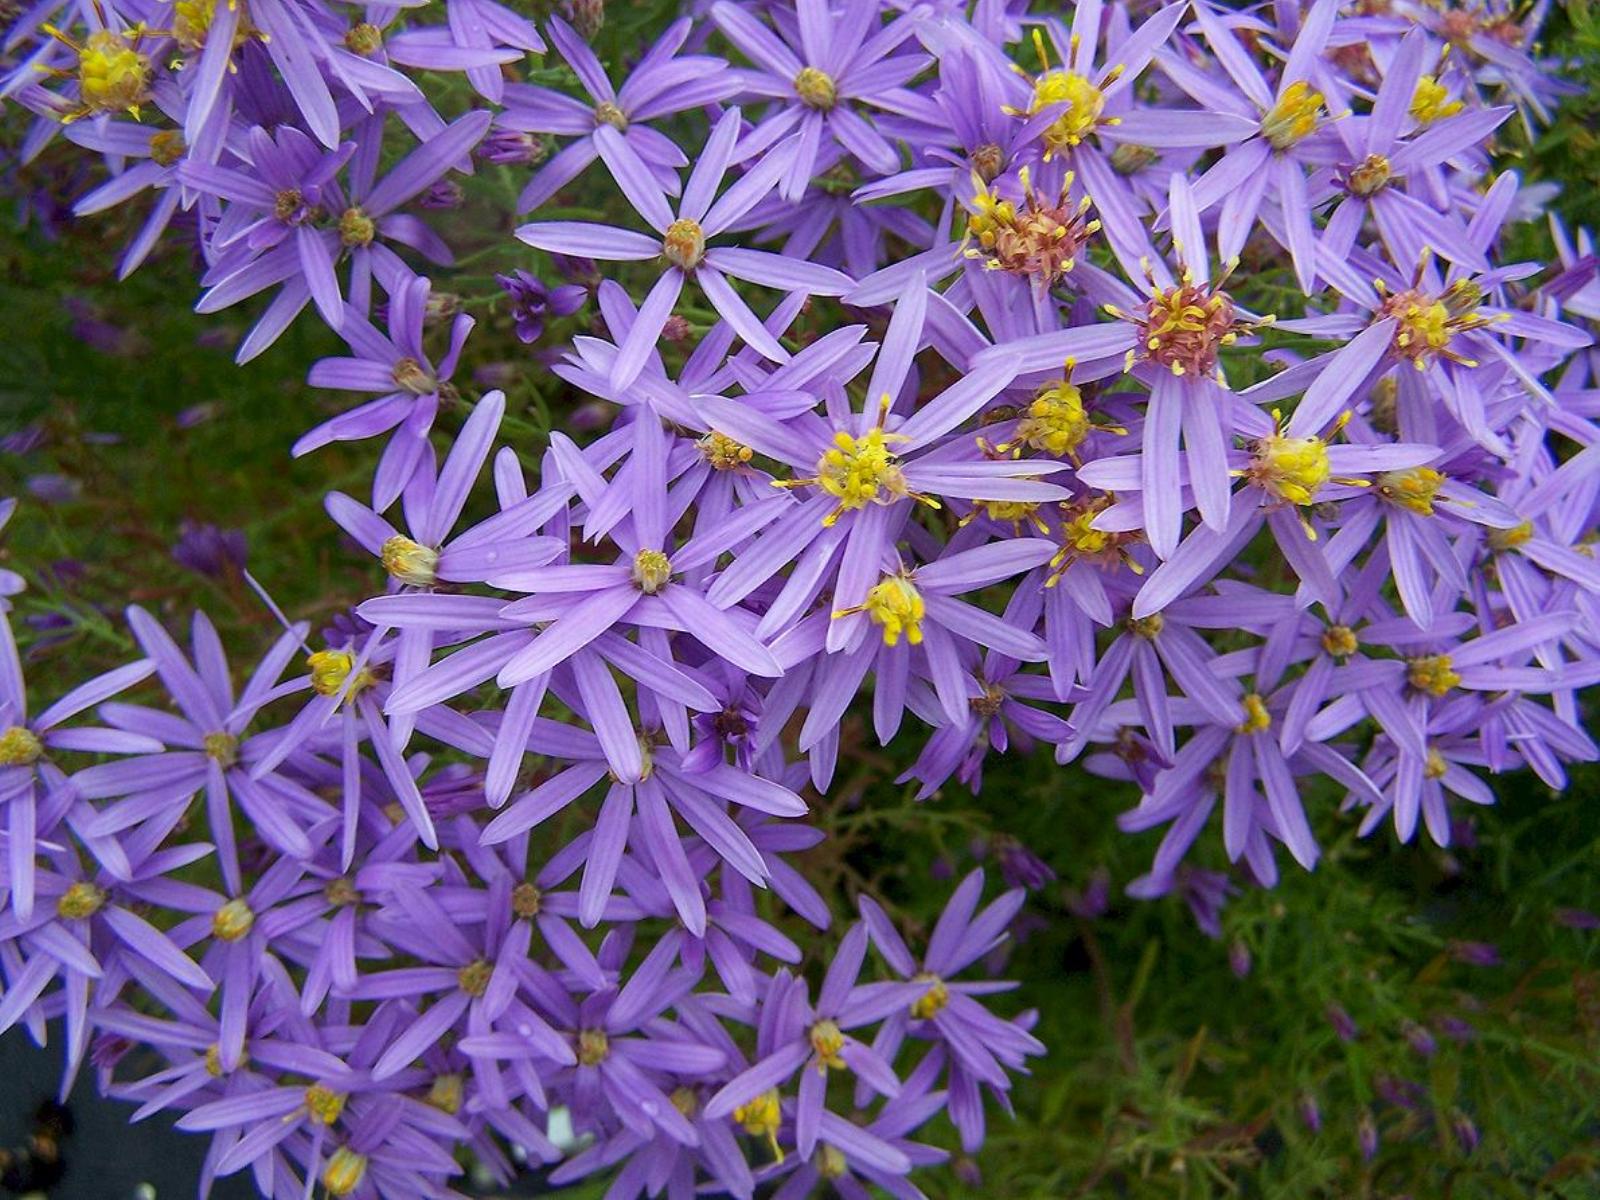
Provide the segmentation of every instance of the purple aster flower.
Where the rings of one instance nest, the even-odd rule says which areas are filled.
[[[550,159],[524,188],[517,202],[518,213],[531,212],[547,202],[600,155],[599,131],[610,128],[625,140],[659,187],[675,197],[681,187],[677,171],[689,162],[679,147],[647,122],[726,99],[738,89],[738,81],[722,59],[703,55],[677,56],[693,29],[687,17],[674,22],[642,57],[628,79],[615,88],[595,54],[560,17],[552,16],[547,25],[553,42],[588,94],[589,105],[544,87],[516,83],[505,88],[505,110],[496,117],[496,129],[518,133],[549,133],[577,138]]]
[[[550,290],[532,273],[517,268],[511,275],[497,274],[496,279],[510,302],[510,312],[518,339],[525,344],[533,344],[542,336],[546,316],[563,317],[578,311],[587,300],[587,289],[574,285],[562,285]]]
[[[517,238],[538,249],[611,261],[665,260],[665,266],[645,300],[612,368],[612,385],[624,388],[638,376],[687,282],[694,280],[723,319],[750,345],[774,361],[785,362],[790,357],[727,281],[729,276],[754,284],[815,295],[841,295],[852,286],[848,277],[828,268],[766,252],[708,245],[771,190],[785,159],[774,151],[718,197],[716,193],[731,163],[741,120],[738,109],[730,109],[718,122],[701,151],[675,214],[669,206],[664,191],[623,136],[607,124],[594,133],[597,149],[632,207],[657,232],[654,238],[628,230],[582,222],[542,222],[518,227]]]

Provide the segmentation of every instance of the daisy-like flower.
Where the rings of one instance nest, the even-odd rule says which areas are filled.
[[[559,92],[525,83],[504,86],[505,109],[495,117],[495,130],[569,136],[575,139],[552,157],[524,187],[517,201],[517,212],[532,212],[575,179],[599,156],[598,130],[608,127],[621,134],[661,188],[675,197],[682,186],[678,170],[689,162],[680,149],[648,122],[726,99],[738,91],[739,81],[723,59],[705,55],[679,55],[694,26],[687,17],[670,25],[620,86],[615,88],[595,53],[559,16],[552,14],[546,24],[553,42],[588,94],[588,104]]]
[[[633,231],[581,222],[539,222],[518,227],[517,238],[541,250],[609,261],[664,260],[664,264],[612,366],[611,384],[622,389],[639,376],[687,282],[695,281],[715,309],[743,340],[775,362],[787,361],[789,355],[728,282],[729,276],[762,286],[817,295],[842,295],[851,285],[849,278],[834,270],[760,251],[707,245],[770,192],[785,161],[781,154],[771,153],[718,196],[718,190],[732,162],[741,120],[739,109],[731,109],[717,122],[700,154],[674,214],[661,187],[622,135],[608,125],[595,131],[596,148],[629,202],[656,234],[654,238]]]

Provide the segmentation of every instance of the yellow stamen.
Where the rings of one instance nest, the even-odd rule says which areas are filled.
[[[843,1033],[835,1022],[827,1018],[816,1023],[811,1027],[809,1039],[816,1056],[814,1064],[818,1069],[824,1072],[829,1069],[844,1070],[847,1066],[841,1055],[845,1040]]]
[[[802,102],[815,109],[825,111],[832,109],[835,105],[837,97],[835,81],[827,74],[819,69],[811,66],[805,66],[794,79],[795,90]]]
[[[44,748],[42,741],[34,732],[22,726],[13,726],[0,733],[0,767],[29,766],[36,762],[43,756]]]
[[[214,936],[224,942],[234,943],[244,938],[251,930],[255,921],[255,915],[244,899],[234,899],[227,902],[217,910],[213,917],[212,930]]]
[[[347,1096],[321,1084],[314,1084],[306,1088],[304,1095],[305,1106],[312,1121],[325,1126],[330,1126],[338,1120],[344,1109]]]
[[[364,1178],[367,1168],[367,1158],[345,1147],[339,1147],[330,1156],[321,1176],[321,1182],[331,1197],[342,1197],[350,1195],[359,1187]]]
[[[57,915],[63,919],[74,920],[84,920],[98,912],[107,900],[107,894],[92,882],[82,881],[70,885],[57,901]]]
[[[663,256],[671,263],[686,271],[692,271],[702,261],[705,251],[705,235],[698,221],[681,217],[670,224],[663,238]]]
[[[1296,81],[1288,86],[1273,107],[1262,119],[1262,132],[1274,149],[1282,151],[1295,145],[1314,132],[1319,127],[1325,97],[1303,81]]]
[[[929,989],[913,1003],[910,1013],[914,1020],[930,1020],[948,1006],[950,996],[948,988],[942,980],[932,975],[918,975],[918,979],[929,983]]]
[[[609,1044],[607,1034],[601,1029],[586,1029],[580,1031],[577,1038],[577,1057],[580,1064],[586,1066],[597,1066],[609,1056]]]
[[[1407,679],[1412,687],[1435,697],[1441,697],[1460,684],[1462,676],[1453,669],[1451,657],[1445,653],[1411,659],[1408,663]]]
[[[732,1120],[748,1134],[761,1137],[766,1141],[773,1154],[775,1162],[783,1163],[785,1155],[777,1140],[777,1135],[782,1123],[780,1098],[776,1089],[771,1089],[755,1097],[732,1111]]]
[[[889,576],[869,590],[865,602],[859,607],[837,611],[832,615],[836,618],[864,611],[874,623],[882,626],[884,645],[897,646],[903,634],[911,646],[922,643],[921,623],[925,615],[925,603],[908,576]]]
[[[1425,128],[1438,120],[1459,114],[1465,107],[1461,100],[1450,98],[1448,89],[1432,75],[1423,75],[1419,79],[1409,106],[1409,114]]]
[[[1379,477],[1378,494],[1396,505],[1423,516],[1433,516],[1436,496],[1447,477],[1433,468],[1423,466],[1384,473]]]
[[[1272,719],[1263,699],[1258,693],[1249,693],[1243,697],[1242,704],[1246,712],[1245,720],[1236,727],[1236,732],[1243,734],[1252,734],[1268,730],[1272,724]]]
[[[380,548],[380,556],[383,566],[390,576],[401,583],[419,587],[430,587],[435,583],[439,552],[433,548],[425,546],[406,536],[397,534],[387,539]]]
[[[642,549],[636,553],[631,573],[632,579],[640,591],[648,595],[654,595],[663,589],[670,579],[673,570],[668,556],[658,549]]]

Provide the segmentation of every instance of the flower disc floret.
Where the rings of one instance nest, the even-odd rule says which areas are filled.
[[[903,636],[911,645],[919,645],[923,638],[921,623],[925,616],[925,602],[909,578],[902,576],[890,576],[871,588],[864,603],[859,608],[835,614],[837,616],[856,611],[865,612],[873,623],[881,626],[884,645],[897,646]]]
[[[663,256],[671,263],[686,271],[693,271],[704,258],[706,243],[704,231],[698,221],[688,218],[679,218],[669,225],[663,237]]]
[[[1462,676],[1454,670],[1451,657],[1446,653],[1412,658],[1407,665],[1407,682],[1415,689],[1437,698],[1442,697],[1460,684]]]
[[[1296,81],[1288,86],[1262,120],[1262,133],[1273,148],[1280,151],[1289,149],[1316,131],[1320,124],[1324,108],[1324,96],[1303,81]]]
[[[381,546],[380,555],[383,567],[391,577],[403,584],[420,587],[431,587],[435,581],[439,554],[437,550],[423,545],[408,537],[396,534],[387,539]]]
[[[239,738],[223,730],[205,735],[202,742],[203,748],[207,756],[224,768],[232,766],[238,761]]]
[[[1367,197],[1377,193],[1389,183],[1393,175],[1393,167],[1389,159],[1381,154],[1373,153],[1367,155],[1361,162],[1349,170],[1346,177],[1346,185],[1349,191],[1358,196]]]
[[[238,942],[248,935],[255,923],[255,914],[244,899],[233,899],[224,904],[214,915],[212,925],[212,934],[219,940],[230,943]]]
[[[99,911],[106,901],[107,894],[93,882],[81,881],[70,885],[57,901],[57,915],[63,919],[72,920],[85,920]]]
[[[660,550],[647,548],[636,552],[631,571],[632,580],[641,592],[651,596],[657,593],[669,582],[672,572],[671,562],[667,555]]]
[[[365,1178],[368,1162],[367,1157],[344,1147],[339,1147],[330,1156],[321,1176],[321,1181],[329,1196],[342,1197],[350,1195],[356,1191]]]
[[[928,983],[928,989],[911,1005],[910,1014],[915,1020],[930,1020],[949,1005],[950,995],[947,985],[935,975],[925,974],[917,976],[917,981]]]
[[[1422,466],[1384,473],[1379,478],[1377,492],[1387,500],[1407,510],[1423,516],[1433,516],[1436,497],[1446,478],[1442,473],[1430,467]]]
[[[331,1126],[337,1121],[343,1112],[347,1098],[346,1094],[334,1090],[322,1084],[314,1084],[306,1088],[304,1096],[306,1109],[312,1121],[325,1126]]]
[[[1317,436],[1294,437],[1276,434],[1257,441],[1254,458],[1248,470],[1251,480],[1274,496],[1298,505],[1309,505],[1315,502],[1317,493],[1330,477],[1327,443]]]
[[[832,1019],[824,1019],[813,1024],[809,1032],[809,1040],[815,1055],[814,1065],[820,1070],[845,1070],[847,1065],[841,1056],[845,1041],[843,1033]]]
[[[812,108],[822,111],[832,110],[837,100],[837,88],[834,79],[822,70],[812,66],[805,66],[799,71],[794,80],[794,86],[797,94],[803,103]]]
[[[13,726],[0,733],[0,767],[29,766],[38,761],[43,755],[44,747],[40,738],[30,730],[22,726]]]
[[[610,1053],[608,1036],[603,1029],[585,1029],[578,1032],[576,1052],[579,1063],[584,1066],[597,1066],[606,1060]]]

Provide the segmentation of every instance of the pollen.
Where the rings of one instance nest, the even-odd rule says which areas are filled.
[[[594,116],[598,124],[608,125],[619,132],[626,132],[629,122],[625,114],[614,102],[604,101],[597,105],[594,111]]]
[[[234,766],[238,759],[239,739],[233,735],[224,731],[219,731],[205,735],[202,742],[205,754],[224,768]]]
[[[1446,478],[1442,473],[1432,468],[1423,466],[1385,473],[1379,476],[1378,493],[1390,502],[1419,515],[1432,517],[1437,495]]]
[[[845,1042],[844,1036],[836,1023],[830,1019],[824,1019],[815,1023],[810,1029],[809,1039],[816,1056],[813,1064],[821,1071],[846,1069],[846,1064],[841,1055]]]
[[[357,248],[370,245],[376,236],[377,228],[375,220],[369,216],[359,207],[351,206],[341,214],[338,224],[338,232],[342,245],[348,248]]]
[[[542,904],[542,894],[539,888],[532,883],[524,882],[514,887],[511,897],[511,907],[514,917],[522,919],[532,918],[540,912]]]
[[[439,382],[425,366],[415,358],[408,356],[402,356],[395,363],[392,369],[391,376],[396,387],[410,394],[420,396],[433,394],[439,390]]]
[[[1420,371],[1441,357],[1468,366],[1477,366],[1476,362],[1452,348],[1456,335],[1490,325],[1494,319],[1477,311],[1484,298],[1483,288],[1469,280],[1461,279],[1451,284],[1439,296],[1429,296],[1415,287],[1387,295],[1380,282],[1379,290],[1384,299],[1377,312],[1378,320],[1394,317],[1397,321],[1394,345],[1398,354],[1407,359]]]
[[[78,45],[47,25],[45,29],[76,51],[78,58],[76,75],[79,87],[79,110],[66,119],[103,113],[126,112],[138,119],[140,106],[149,99],[152,70],[149,58],[136,49],[143,31],[137,29],[129,35],[102,29],[90,34],[83,45]]]
[[[322,1084],[314,1084],[307,1087],[304,1094],[305,1107],[313,1122],[329,1127],[338,1120],[344,1109],[347,1097],[345,1093],[338,1092]]]
[[[221,906],[214,915],[212,925],[213,936],[222,941],[230,943],[238,942],[248,935],[255,923],[255,915],[244,899],[233,899]]]
[[[355,664],[355,658],[350,652],[343,650],[325,650],[315,652],[306,658],[313,690],[323,696],[335,696],[343,691]],[[376,682],[375,677],[369,669],[364,667],[349,691],[352,695]]]
[[[330,1197],[343,1197],[352,1194],[363,1182],[367,1168],[367,1157],[344,1147],[339,1147],[330,1156],[321,1176],[321,1182]]]
[[[1392,178],[1393,170],[1390,160],[1383,155],[1374,153],[1366,156],[1361,163],[1350,169],[1346,177],[1346,186],[1351,193],[1364,197],[1371,196],[1387,185]]]
[[[782,1118],[780,1098],[776,1089],[769,1089],[734,1109],[730,1117],[749,1135],[763,1137],[772,1151],[775,1161],[781,1163],[785,1156],[777,1140],[777,1134],[781,1126]]]
[[[15,766],[30,766],[42,757],[44,749],[41,739],[32,731],[22,726],[13,726],[0,733],[0,767]]]
[[[1055,587],[1072,563],[1081,559],[1109,567],[1125,562],[1136,574],[1141,572],[1139,566],[1129,555],[1125,547],[1140,536],[1133,532],[1120,533],[1096,528],[1094,523],[1099,514],[1113,503],[1114,498],[1108,494],[1088,501],[1070,505],[1062,505],[1059,532],[1061,547],[1049,562],[1051,572],[1045,587]]]
[[[1407,681],[1415,689],[1435,697],[1443,696],[1461,683],[1461,676],[1453,668],[1453,664],[1449,655],[1439,654],[1410,659],[1407,665]]]
[[[835,80],[820,69],[807,65],[795,76],[794,85],[797,94],[803,103],[812,108],[822,111],[832,110],[837,100],[837,90]]]
[[[1321,636],[1321,643],[1325,652],[1336,658],[1346,658],[1356,653],[1360,645],[1358,637],[1350,627],[1343,625],[1334,625],[1327,628]]]
[[[383,45],[382,31],[378,26],[370,22],[363,21],[355,24],[344,35],[345,45],[351,52],[366,58],[376,53]]]
[[[967,256],[982,259],[987,268],[1032,278],[1044,285],[1054,285],[1073,269],[1088,239],[1100,229],[1100,221],[1087,218],[1090,204],[1086,196],[1074,205],[1069,195],[1074,176],[1068,171],[1058,193],[1051,198],[1035,190],[1026,167],[1017,173],[1022,196],[1020,206],[986,184],[975,171],[973,178],[975,189],[968,218],[967,239],[977,245],[966,249]]]
[[[668,556],[658,549],[642,549],[635,554],[631,575],[633,580],[640,591],[648,595],[654,595],[667,585],[672,573],[672,568]]]
[[[188,149],[180,132],[176,130],[163,130],[155,133],[150,137],[149,148],[151,160],[161,167],[171,166],[181,160]]]
[[[392,578],[403,584],[420,587],[431,587],[435,581],[439,552],[408,537],[398,534],[386,539],[380,550],[380,556],[383,567]]]
[[[1303,81],[1296,81],[1288,86],[1272,108],[1262,119],[1262,133],[1274,149],[1281,151],[1292,147],[1313,133],[1319,126],[1324,108],[1324,96]]]
[[[443,1074],[435,1077],[424,1102],[438,1110],[454,1116],[459,1113],[464,1101],[464,1080],[460,1074]]]
[[[948,1006],[950,995],[948,988],[944,982],[935,975],[922,975],[917,978],[929,984],[928,990],[912,1004],[910,1011],[911,1018],[918,1020],[930,1020]]]
[[[1159,613],[1140,618],[1130,618],[1127,622],[1128,629],[1137,636],[1151,641],[1160,634],[1164,628],[1164,619]]]
[[[1235,727],[1237,732],[1243,734],[1252,734],[1266,731],[1272,726],[1272,719],[1263,699],[1258,693],[1249,693],[1243,697],[1242,704],[1246,713],[1245,721]]]
[[[1233,343],[1249,325],[1237,317],[1235,305],[1228,293],[1211,284],[1194,282],[1186,276],[1182,283],[1165,289],[1151,285],[1151,295],[1142,312],[1130,318],[1139,326],[1143,358],[1164,366],[1175,375],[1205,376],[1215,373],[1220,349]]]
[[[904,576],[890,576],[869,590],[865,601],[860,607],[834,612],[835,618],[858,612],[865,612],[873,623],[881,626],[884,645],[897,646],[903,636],[910,645],[918,645],[923,641],[921,623],[925,616],[924,601],[910,579]]]
[[[680,218],[670,224],[663,238],[663,256],[671,263],[686,271],[691,271],[699,265],[705,254],[705,235],[700,223],[690,218]]]
[[[1016,432],[1017,441],[1031,448],[1059,458],[1065,457],[1077,461],[1077,451],[1094,427],[1084,406],[1081,390],[1065,378],[1049,384],[1038,392],[1018,424]]]
[[[1441,119],[1456,115],[1465,109],[1464,102],[1450,97],[1448,89],[1432,75],[1423,75],[1419,79],[1409,106],[1409,113],[1424,128]]]
[[[697,444],[703,457],[716,470],[733,470],[750,463],[754,453],[751,447],[741,444],[725,434],[713,430],[700,439]]]
[[[92,882],[80,881],[69,886],[57,901],[57,916],[69,920],[85,920],[99,911],[106,901],[107,893]]]
[[[848,1163],[846,1157],[838,1148],[828,1143],[819,1143],[813,1158],[813,1168],[820,1177],[829,1180],[836,1180],[845,1176],[848,1170]]]
[[[214,1078],[222,1078],[226,1073],[221,1057],[220,1044],[213,1043],[206,1048],[203,1058],[204,1067],[208,1075]]]
[[[1509,529],[1492,529],[1488,531],[1487,540],[1491,548],[1498,552],[1503,552],[1513,550],[1527,543],[1534,535],[1534,528],[1532,522],[1526,520]]]
[[[823,518],[823,526],[832,527],[844,512],[861,509],[870,504],[886,504],[909,496],[936,508],[938,503],[910,492],[891,446],[900,437],[885,432],[882,426],[888,408],[886,396],[877,425],[858,438],[842,430],[836,431],[833,444],[820,457],[816,477],[791,481],[781,487],[813,483],[837,500],[837,506]]]
[[[1437,749],[1429,746],[1423,773],[1425,779],[1436,780],[1441,778],[1448,772],[1448,762]]]
[[[1314,436],[1293,437],[1276,434],[1259,440],[1256,444],[1255,456],[1248,470],[1249,478],[1272,495],[1301,506],[1313,504],[1317,493],[1328,480],[1330,475],[1327,445],[1322,439]]]
[[[457,973],[457,983],[460,991],[473,998],[481,998],[486,992],[493,974],[493,965],[485,959],[478,958],[460,968]]]
[[[1066,104],[1065,108],[1046,128],[1041,135],[1048,157],[1077,146],[1092,134],[1102,122],[1106,98],[1101,87],[1085,75],[1066,69],[1046,70],[1036,78],[1028,109],[1030,116],[1057,105]],[[1036,41],[1043,43],[1036,30]]]
[[[203,49],[215,18],[217,0],[175,0],[172,17],[172,32],[174,39],[185,52],[193,53]],[[237,47],[255,32],[246,12],[241,12],[235,27],[233,47]],[[233,11],[243,0],[229,0],[228,7]]]
[[[579,1032],[577,1038],[577,1057],[580,1064],[586,1066],[596,1066],[605,1061],[610,1052],[607,1034],[601,1029],[586,1029]]]

